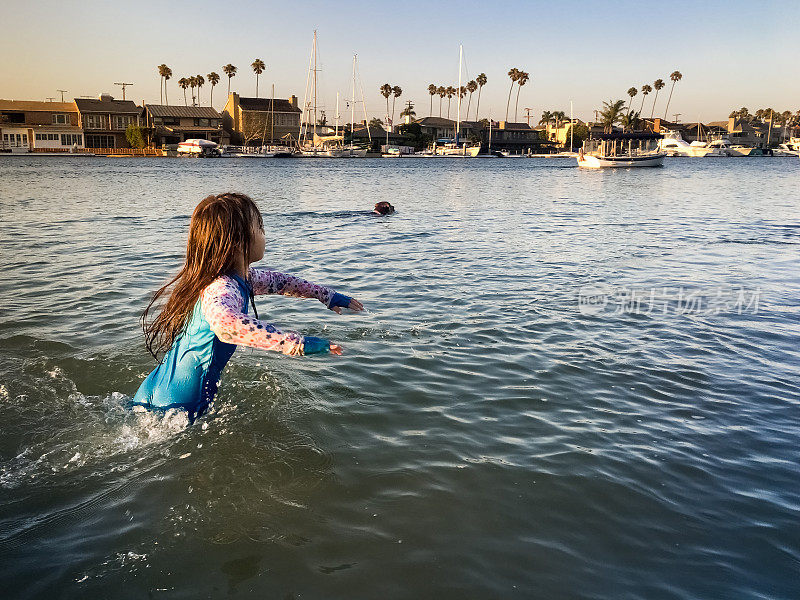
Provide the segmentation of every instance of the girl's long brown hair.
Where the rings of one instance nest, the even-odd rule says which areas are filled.
[[[147,349],[157,359],[170,348],[185,326],[203,290],[218,276],[235,272],[238,255],[243,251],[246,261],[249,256],[254,226],[264,227],[261,214],[253,200],[246,195],[237,193],[227,193],[209,196],[199,203],[192,214],[187,245],[185,264],[176,276],[154,294],[141,319]],[[158,301],[171,289],[170,297],[154,320],[148,322],[148,317]]]

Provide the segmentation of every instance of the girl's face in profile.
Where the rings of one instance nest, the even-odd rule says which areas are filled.
[[[254,263],[259,261],[264,257],[265,251],[265,233],[263,227],[258,225],[258,221],[254,221],[250,248],[251,254],[249,258],[249,263]]]

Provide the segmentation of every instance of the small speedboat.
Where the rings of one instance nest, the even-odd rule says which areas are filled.
[[[201,139],[189,139],[178,144],[177,151],[179,156],[206,157],[218,157],[222,155],[218,144],[209,140]]]

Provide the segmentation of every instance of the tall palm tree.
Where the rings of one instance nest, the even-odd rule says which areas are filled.
[[[432,118],[432,108],[433,96],[437,94],[437,87],[435,84],[431,83],[428,87],[428,92],[430,96],[430,115]]]
[[[195,106],[195,96],[194,89],[197,85],[197,80],[196,76],[192,76],[188,78],[191,90],[193,102],[193,106]]]
[[[638,91],[636,87],[632,87],[627,90],[627,93],[630,97],[628,111],[630,111],[631,105],[633,98],[637,95]]]
[[[657,102],[659,91],[665,87],[665,84],[663,80],[659,78],[659,79],[655,80],[653,86],[656,91],[656,93],[651,111],[651,119],[653,118],[654,110],[655,106]]]
[[[218,84],[220,80],[220,75],[213,71],[207,74],[208,81],[211,85],[210,104],[213,108],[213,91],[214,87]]]
[[[513,90],[514,83],[516,83],[518,79],[521,72],[518,68],[514,67],[508,71],[508,75],[511,80],[511,85],[508,96],[506,116],[505,120],[508,122],[508,114],[510,106],[510,100],[511,94]]]
[[[197,89],[198,102],[197,103],[199,107],[201,105],[200,94],[200,88],[205,84],[205,80],[203,76],[199,74],[195,76]]]
[[[446,94],[448,98],[448,105],[447,118],[449,119],[451,104],[452,97],[456,94],[456,90],[455,87],[451,86],[447,86],[446,90]]]
[[[467,111],[467,120],[469,120],[469,116],[471,103],[472,94],[478,89],[478,83],[474,80],[470,80],[467,84],[466,88],[469,93],[469,97]]]
[[[515,122],[517,122],[519,96],[522,85],[523,87],[528,81],[530,76],[528,72],[521,71],[518,77],[517,82],[518,87],[517,92],[515,107]]]
[[[485,73],[480,73],[476,78],[476,82],[479,86],[478,91],[478,96],[476,108],[476,121],[478,120],[479,106],[482,88],[487,82],[487,77]]]
[[[555,122],[555,126],[557,130],[560,129],[563,122],[566,117],[566,113],[563,111],[553,111],[552,115]]]
[[[163,105],[163,91],[165,84],[164,78],[169,68],[167,65],[163,63],[157,67],[158,72],[160,76],[160,92],[161,102]]]
[[[620,117],[620,122],[623,127],[623,131],[627,130],[630,131],[634,131],[637,127],[640,121],[640,113],[638,112],[629,110],[624,114]]]
[[[610,133],[614,124],[618,123],[622,117],[623,111],[625,105],[624,100],[610,100],[603,102],[603,107],[599,112],[601,117],[600,121],[604,126],[604,130],[606,133]]]
[[[223,66],[222,71],[227,75],[228,79],[228,95],[230,95],[230,91],[231,79],[232,77],[236,76],[238,68],[229,63],[227,65]]]
[[[393,89],[391,85],[387,83],[380,86],[380,91],[381,95],[383,95],[386,100],[386,117],[388,121],[389,115],[389,97],[391,96]]]
[[[172,69],[168,67],[167,66],[166,73],[164,76],[164,90],[165,102],[168,106],[169,103],[168,100],[168,94],[167,81],[172,77],[173,73]]]
[[[393,86],[392,89],[393,98],[392,101],[392,124],[394,123],[395,103],[396,99],[402,95],[402,89],[398,86]]]
[[[437,89],[437,94],[438,94],[440,98],[439,116],[441,119],[442,113],[442,103],[443,99],[446,95],[446,88],[443,86],[439,86]]]
[[[265,63],[260,59],[257,58],[251,65],[251,67],[256,75],[256,97],[258,97],[258,83],[259,77],[264,71],[266,67]]]
[[[185,106],[189,106],[188,105],[186,97],[186,90],[190,85],[190,80],[184,77],[180,79],[179,78],[178,83],[179,87],[183,89],[184,93]]]
[[[641,89],[642,97],[642,101],[639,112],[641,113],[643,109],[643,105],[646,97],[651,91],[652,93],[652,87],[648,84],[644,84]]]
[[[668,101],[665,110],[665,115],[664,119],[667,120],[667,115],[668,109],[674,89],[675,83],[682,79],[682,74],[677,70],[670,74],[671,82],[672,80],[672,85]]]

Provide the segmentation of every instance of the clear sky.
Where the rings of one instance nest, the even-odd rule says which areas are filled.
[[[575,115],[586,120],[607,99],[627,99],[626,90],[662,78],[669,84],[669,73],[678,69],[684,77],[676,86],[669,113],[681,113],[680,121],[724,119],[732,109],[747,106],[751,111],[768,106],[783,111],[800,109],[800,80],[798,76],[800,0],[615,2],[470,1],[418,1],[254,2],[140,0],[136,2],[2,0],[3,34],[0,38],[0,98],[42,100],[60,96],[56,89],[68,89],[67,97],[94,96],[106,91],[121,99],[121,90],[114,82],[133,82],[128,99],[159,103],[158,65],[164,62],[174,70],[169,85],[170,104],[184,101],[176,82],[181,77],[216,71],[223,78],[214,93],[214,106],[221,111],[228,82],[220,67],[230,62],[240,68],[231,88],[248,97],[255,94],[255,77],[249,65],[258,57],[268,65],[259,85],[260,96],[268,96],[274,82],[276,97],[303,96],[314,28],[318,30],[321,105],[333,116],[337,91],[349,96],[352,55],[357,52],[369,114],[382,117],[386,106],[377,89],[384,82],[403,88],[396,112],[405,100],[414,100],[418,117],[429,114],[428,84],[457,85],[459,45],[464,45],[466,78],[484,71],[489,79],[481,98],[481,115],[504,119],[510,82],[506,72],[515,65],[532,75],[521,91],[519,107],[531,107],[537,119],[543,110],[568,110],[573,99]],[[659,94],[657,114],[663,113],[670,85]],[[202,89],[202,104],[209,103],[209,84]],[[653,94],[646,101],[644,115],[649,116]],[[638,109],[642,94],[632,104]]]

